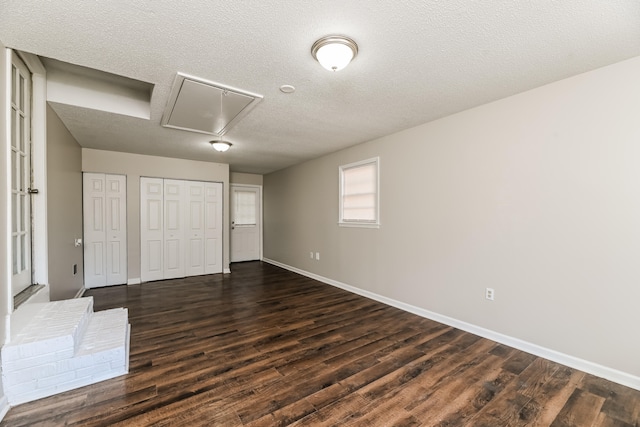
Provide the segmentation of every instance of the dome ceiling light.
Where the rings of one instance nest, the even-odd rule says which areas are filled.
[[[225,152],[230,148],[232,144],[229,143],[221,140],[216,140],[218,141],[210,141],[210,143],[215,150],[219,152]]]
[[[358,46],[353,40],[345,36],[337,35],[330,35],[321,38],[314,43],[311,49],[312,56],[326,69],[334,72],[342,69],[348,65],[356,56],[358,52]]]

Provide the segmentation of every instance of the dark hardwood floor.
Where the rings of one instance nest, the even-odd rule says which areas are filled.
[[[96,310],[127,306],[132,327],[129,375],[11,408],[0,426],[282,426],[576,426],[627,427],[640,425],[640,391],[636,391],[309,279],[262,262],[234,264],[232,275],[216,275],[91,290],[85,294],[94,296]]]

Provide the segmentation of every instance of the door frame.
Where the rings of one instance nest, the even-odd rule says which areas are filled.
[[[261,262],[263,259],[263,198],[262,185],[244,184],[237,184],[231,183],[229,193],[229,222],[228,226],[229,232],[229,262],[232,262],[231,258],[233,253],[232,244],[232,240],[231,233],[232,235],[233,211],[233,193],[235,188],[244,188],[257,189],[259,206],[258,217],[259,224],[258,225],[259,243],[258,254],[258,258]]]

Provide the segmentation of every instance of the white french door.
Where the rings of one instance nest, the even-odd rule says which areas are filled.
[[[31,102],[31,76],[28,69],[14,52],[12,58],[11,85],[11,131],[11,205],[12,227],[11,231],[12,249],[12,292],[14,296],[26,288],[32,283],[31,263],[31,214],[30,208],[31,166],[30,120]]]
[[[222,273],[222,184],[218,183],[141,177],[141,282],[216,273]]]
[[[111,175],[99,173],[83,173],[84,270],[85,287],[89,288],[127,283],[127,245],[126,222],[126,177],[122,175]]]
[[[260,259],[261,253],[261,194],[260,187],[236,185],[231,185],[231,207],[230,211],[231,217],[231,262],[239,262]]]

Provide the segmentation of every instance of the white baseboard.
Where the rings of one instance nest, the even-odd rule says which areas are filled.
[[[84,294],[86,290],[86,288],[82,287],[84,288],[79,289],[74,298],[81,298]]]
[[[516,338],[509,336],[475,325],[386,297],[331,279],[290,266],[264,257],[263,261],[313,279],[397,308],[465,331],[546,359],[608,380],[640,391],[640,377],[605,366],[569,355]]]
[[[226,268],[223,270],[223,274],[230,274],[231,272],[230,268]]]
[[[7,396],[3,394],[0,398],[0,421],[2,421],[2,420],[7,413],[9,411],[10,407]]]
[[[141,284],[141,278],[132,278],[127,280],[127,285],[134,285]]]

